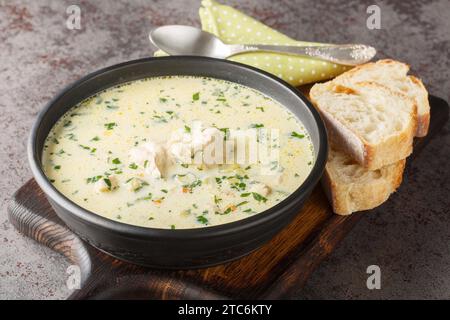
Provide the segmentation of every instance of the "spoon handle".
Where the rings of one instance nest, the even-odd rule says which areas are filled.
[[[304,56],[311,57],[339,64],[353,66],[365,63],[371,60],[376,55],[376,50],[370,46],[359,44],[346,44],[342,45],[307,46],[290,46],[268,45],[228,45],[230,52],[230,56],[246,52],[254,52],[258,51],[271,52],[277,52]]]

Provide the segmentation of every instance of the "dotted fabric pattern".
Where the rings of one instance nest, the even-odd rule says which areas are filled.
[[[264,44],[297,46],[316,45],[320,43],[305,42],[294,40],[233,8],[232,7],[220,4],[212,0],[203,0],[199,13],[203,30],[212,33],[228,44]],[[269,72],[295,86],[331,79],[344,72],[352,67],[345,66],[310,58],[280,53],[256,52],[250,52],[233,56],[227,59],[249,65]],[[157,56],[165,55],[163,51],[158,51],[154,54]]]

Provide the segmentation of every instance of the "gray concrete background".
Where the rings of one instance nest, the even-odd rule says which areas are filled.
[[[147,56],[153,54],[146,37],[151,26],[166,24],[199,24],[197,11],[199,4],[198,0],[182,1],[78,1],[82,11],[82,31],[65,29],[65,9],[73,1],[0,1],[0,176],[0,299],[63,299],[70,293],[65,284],[67,263],[62,257],[18,234],[7,221],[6,205],[13,192],[31,177],[26,158],[26,139],[36,114],[51,97],[64,86],[91,71],[119,62]],[[318,268],[305,287],[296,294],[296,298],[311,299],[366,298],[370,299],[407,298],[450,298],[450,209],[449,123],[413,163],[400,190],[383,206],[366,215],[335,252]],[[450,40],[450,2],[446,0],[424,1],[295,1],[225,1],[296,39],[324,42],[361,42],[375,46],[382,57],[393,57],[411,64],[414,72],[423,79],[430,92],[449,100]],[[365,286],[367,265],[378,264],[382,272],[382,290],[369,291]],[[367,5],[376,4],[381,8],[382,30],[368,30],[365,23]]]

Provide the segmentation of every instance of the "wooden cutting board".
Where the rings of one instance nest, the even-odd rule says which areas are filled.
[[[319,263],[332,252],[337,245],[359,220],[364,213],[358,213],[348,216],[334,215],[321,188],[317,186],[295,219],[280,233],[268,243],[251,254],[233,262],[209,268],[190,270],[171,271],[150,269],[120,261],[88,245],[70,231],[54,212],[36,182],[32,179],[19,189],[15,194],[8,209],[10,222],[22,233],[64,255],[74,264],[80,267],[82,279],[81,289],[75,290],[69,299],[84,299],[121,298],[190,299],[235,298],[252,299],[264,298],[272,299],[287,298],[302,286]],[[431,118],[430,131],[427,137],[415,140],[414,154],[408,159],[408,164],[443,126],[448,118],[448,104],[442,99],[430,96]]]

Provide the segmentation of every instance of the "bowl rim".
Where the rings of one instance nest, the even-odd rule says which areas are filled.
[[[66,210],[77,219],[125,236],[144,239],[156,238],[183,239],[200,239],[231,234],[254,228],[278,217],[295,205],[311,192],[323,174],[328,153],[328,142],[326,129],[319,113],[308,99],[297,89],[285,81],[265,71],[233,61],[197,56],[169,56],[167,57],[150,57],[127,61],[100,69],[86,75],[64,87],[51,99],[39,113],[32,126],[27,145],[28,158],[32,173],[36,181],[47,197]],[[37,136],[45,116],[51,111],[54,104],[66,94],[83,83],[95,77],[113,70],[137,64],[165,60],[183,60],[187,62],[209,61],[213,63],[220,63],[239,68],[244,72],[250,72],[277,82],[288,90],[301,100],[311,113],[319,132],[319,149],[312,169],[307,177],[297,189],[282,201],[264,211],[243,219],[223,224],[198,228],[178,229],[168,229],[137,226],[116,221],[105,217],[83,208],[68,198],[53,186],[42,169],[39,155],[42,151],[37,149]]]

